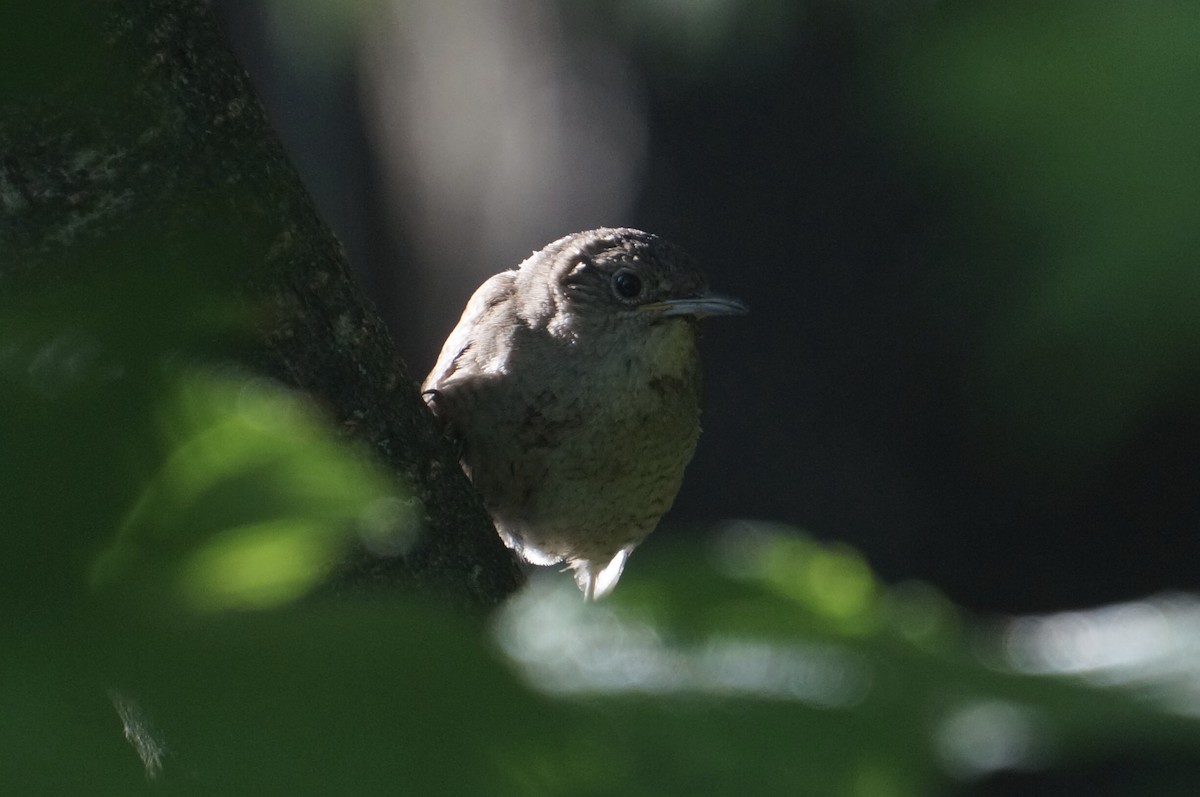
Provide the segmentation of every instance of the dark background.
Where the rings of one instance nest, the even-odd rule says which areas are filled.
[[[569,231],[603,225],[633,225],[670,238],[699,256],[716,288],[747,300],[751,316],[712,323],[703,341],[708,375],[704,438],[675,507],[657,536],[696,534],[720,518],[747,517],[784,523],[859,548],[886,580],[925,578],[968,607],[989,612],[1045,611],[1199,587],[1196,482],[1200,467],[1200,275],[1195,258],[1200,190],[1199,10],[1189,3],[1060,2],[714,2],[300,3],[225,1],[214,4],[321,210],[347,247],[362,284],[385,313],[416,379],[426,372],[469,295],[483,278]]]

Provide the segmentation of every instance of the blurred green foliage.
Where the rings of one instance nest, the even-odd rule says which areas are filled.
[[[1193,142],[1200,123],[1200,65],[1194,50],[1200,31],[1200,6],[1189,2],[1133,4],[1112,1],[1044,3],[1017,1],[997,4],[945,3],[899,47],[886,49],[876,80],[906,149],[950,195],[964,239],[946,256],[963,258],[946,266],[936,312],[986,313],[989,329],[972,368],[981,428],[1001,431],[985,442],[1028,467],[1046,462],[1087,461],[1117,443],[1151,411],[1180,402],[1200,406],[1200,324],[1196,323],[1200,278],[1195,256],[1196,219],[1200,214],[1200,151]]]
[[[65,434],[6,449],[7,462],[54,462],[35,474],[40,484],[125,485],[109,513],[56,513],[61,489],[26,494],[27,510],[55,520],[52,526],[4,515],[5,560],[39,576],[8,592],[3,632],[0,782],[17,792],[236,794],[655,794],[676,792],[928,796],[998,768],[1094,759],[1116,748],[1200,751],[1200,725],[1117,690],[1017,672],[1004,659],[1001,635],[974,624],[928,586],[887,588],[852,549],[815,543],[787,528],[745,521],[724,526],[709,550],[649,543],[612,601],[587,605],[561,572],[538,578],[486,624],[410,595],[369,599],[307,594],[344,547],[365,534],[379,549],[401,550],[412,515],[388,478],[334,436],[304,399],[238,370],[188,367],[165,365],[135,420],[84,413],[55,417]],[[100,468],[72,443],[112,424],[143,443],[142,468]],[[78,369],[54,400],[85,399],[125,378],[109,368]],[[71,590],[47,595],[45,579],[74,548],[87,552],[87,571],[58,573]],[[5,410],[37,383],[9,352]],[[104,346],[94,343],[30,351],[33,359],[63,355],[68,364]],[[47,556],[12,560],[18,535],[39,541]]]
[[[179,599],[192,609],[268,608],[287,603],[312,589],[341,557],[359,533],[375,548],[401,554],[412,539],[413,513],[384,476],[364,457],[342,449],[300,398],[260,380],[192,374],[180,379],[162,426],[164,438],[171,440],[168,458],[148,482],[117,530],[112,545],[99,555],[93,573],[93,585],[124,588],[146,576],[165,581],[156,602]]]
[[[78,0],[60,0],[54,4],[28,0],[8,0],[0,6],[0,102],[38,97],[67,88],[83,95],[104,83],[111,62],[93,31],[101,18],[96,4]],[[81,62],[96,68],[81,71],[76,64]]]

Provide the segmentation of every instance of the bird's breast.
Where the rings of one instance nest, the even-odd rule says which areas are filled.
[[[579,341],[568,348],[548,351],[538,380],[520,379],[532,361],[510,363],[505,383],[494,386],[505,393],[479,421],[475,437],[488,441],[489,451],[466,455],[466,464],[498,523],[529,547],[542,551],[546,558],[581,555],[592,547],[600,559],[649,534],[675,497],[699,435],[699,370],[692,328],[685,323],[664,325],[644,341]]]

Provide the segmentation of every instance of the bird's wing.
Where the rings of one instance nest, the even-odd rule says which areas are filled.
[[[495,353],[495,337],[507,322],[499,316],[512,308],[510,300],[515,290],[516,270],[510,270],[495,275],[483,283],[471,297],[458,323],[445,342],[435,365],[422,384],[421,391],[428,404],[437,412],[436,397],[456,381],[455,377],[463,372],[467,365],[474,364],[476,368],[467,370],[473,372],[482,369]],[[496,330],[488,335],[491,326]]]

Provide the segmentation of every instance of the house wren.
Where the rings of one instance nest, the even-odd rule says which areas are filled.
[[[742,314],[747,308],[737,300],[709,293],[703,276],[686,252],[656,236],[633,229],[598,229],[567,236],[534,253],[516,268],[491,277],[475,292],[421,389],[428,404],[462,446],[461,465],[476,487],[506,544],[535,565],[566,561],[586,598],[598,598],[613,588],[631,551],[651,532],[675,498],[698,439],[700,373],[696,343],[696,320],[705,316]]]

